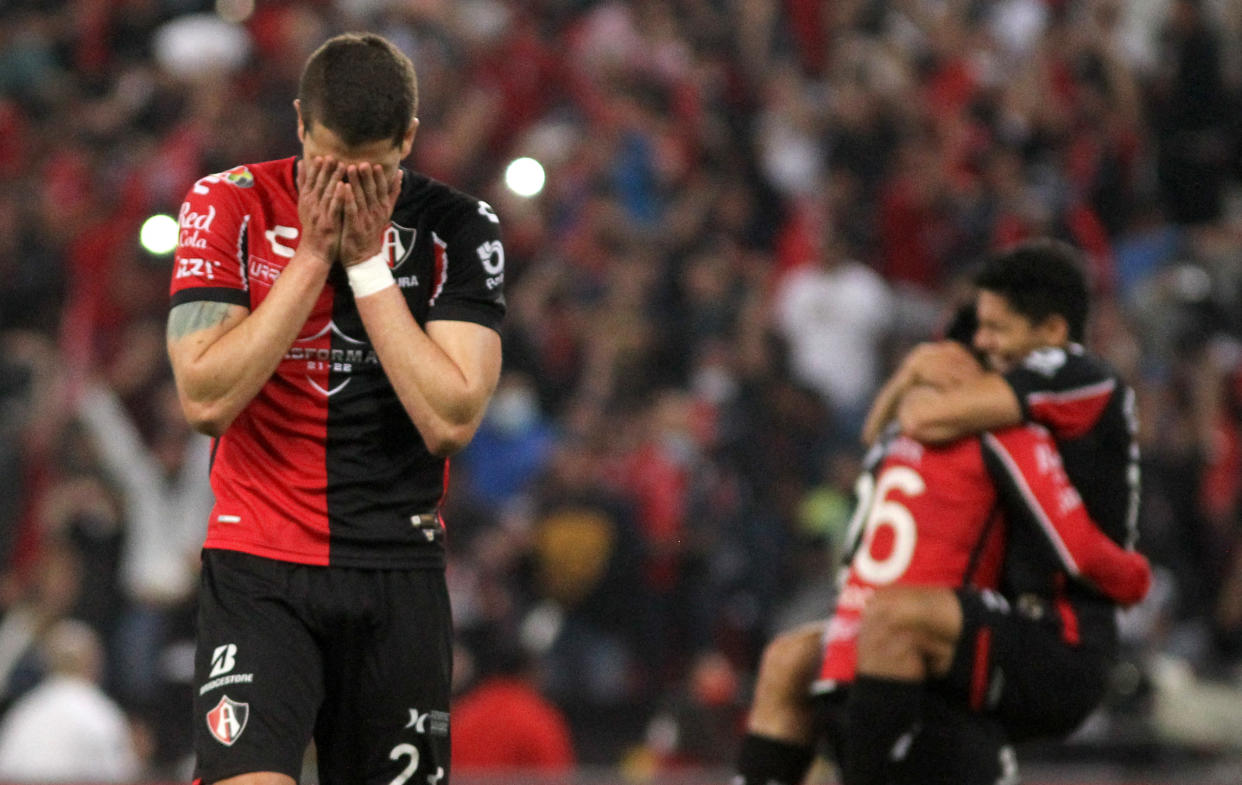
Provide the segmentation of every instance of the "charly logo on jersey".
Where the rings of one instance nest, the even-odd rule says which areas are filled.
[[[326,397],[331,397],[346,387],[350,382],[355,366],[362,364],[378,364],[378,357],[366,341],[355,339],[343,331],[330,319],[325,326],[313,335],[296,339],[293,346],[286,353],[283,359],[306,362],[306,372],[305,378],[312,388]],[[311,371],[318,372],[326,371],[347,374],[345,379],[333,387],[325,388],[310,375]],[[313,343],[330,333],[350,345],[346,348],[336,348],[299,345]]]
[[[396,270],[408,260],[412,253],[416,238],[416,230],[391,222],[383,235],[381,252],[385,255],[391,269]],[[299,227],[286,226],[277,224],[265,232],[265,236],[273,253],[283,258],[290,259],[296,252],[296,248],[288,242],[298,240],[300,233]],[[417,276],[404,276],[397,281],[404,288],[418,285]]]
[[[232,746],[244,731],[248,720],[250,711],[248,703],[234,701],[225,694],[214,708],[207,713],[206,720],[209,731],[216,740],[227,746]]]
[[[265,232],[265,236],[274,254],[284,258],[292,258],[296,252],[295,248],[281,241],[297,239],[300,231],[297,227],[293,227],[281,225],[277,225]]]

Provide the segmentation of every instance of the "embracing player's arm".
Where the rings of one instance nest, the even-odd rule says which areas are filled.
[[[998,374],[984,371],[966,348],[955,340],[921,344],[910,352],[880,391],[866,419],[863,434],[863,443],[874,443],[889,422],[896,418],[904,434],[924,443],[946,443],[968,435],[1020,423],[1023,418],[1019,401],[1008,383]]]
[[[897,407],[897,418],[903,433],[918,441],[929,443],[946,443],[968,435],[1021,423],[1023,419],[1021,406],[1010,385],[1001,375],[993,372],[983,372],[953,388],[940,389],[925,385],[914,386],[902,397]]]
[[[418,325],[398,287],[389,286],[365,295],[355,290],[357,308],[373,347],[392,386],[430,452],[445,457],[463,448],[471,439],[480,424],[501,371],[501,345],[499,333],[488,327],[468,321],[438,320],[429,322],[425,330]],[[386,181],[380,167],[350,167],[344,195],[346,221],[342,244],[342,259],[348,268],[369,259],[380,251],[382,232],[387,225],[400,188],[400,171]]]
[[[326,280],[341,227],[341,167],[331,159],[318,159],[298,164],[299,211],[304,237],[264,301],[252,312],[246,306],[211,300],[196,300],[180,303],[170,310],[167,328],[167,345],[183,412],[194,429],[218,437],[267,382],[304,324]]]
[[[1066,475],[1055,443],[1046,429],[1035,424],[984,434],[982,442],[985,457],[1011,518],[1039,528],[1065,571],[1073,577],[1087,580],[1112,600],[1123,605],[1137,604],[1146,595],[1151,581],[1150,564],[1139,552],[1124,549],[1107,536],[1088,515],[1076,490]]]

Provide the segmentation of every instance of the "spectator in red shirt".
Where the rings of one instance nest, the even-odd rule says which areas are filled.
[[[496,772],[514,770],[546,774],[570,772],[576,760],[568,723],[560,710],[538,691],[531,657],[516,645],[493,644],[494,664],[490,672],[459,698],[452,708],[452,761],[455,772]]]

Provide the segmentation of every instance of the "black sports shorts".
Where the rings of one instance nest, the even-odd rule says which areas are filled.
[[[1011,739],[1018,741],[1039,737],[1062,737],[1074,731],[1101,702],[1107,687],[1108,660],[1090,648],[1072,645],[1063,640],[1057,616],[1046,609],[1039,613],[1020,613],[997,592],[961,587],[956,591],[963,613],[963,629],[949,674],[934,685],[956,700],[965,700],[972,710],[989,712],[998,718]]]
[[[449,603],[443,570],[387,570],[312,566],[283,562],[231,551],[204,550],[199,598],[194,707],[196,773],[203,785],[243,773],[274,770],[299,780],[308,743],[315,740],[320,783],[364,783],[368,785],[447,783],[450,764],[449,709],[452,641]]]
[[[924,696],[919,721],[910,737],[896,743],[897,759],[892,761],[885,781],[895,785],[1015,785],[1020,779],[1015,751],[996,719],[988,715],[971,712],[957,702],[950,702],[945,696],[930,692]],[[845,744],[851,733],[846,709],[849,689],[848,684],[832,692],[813,696],[816,737],[838,766],[845,755]]]

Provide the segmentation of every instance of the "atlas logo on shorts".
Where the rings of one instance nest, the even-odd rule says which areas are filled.
[[[249,704],[233,701],[227,695],[222,697],[219,703],[207,713],[206,718],[209,731],[218,741],[227,746],[232,746],[244,731],[249,715]]]

